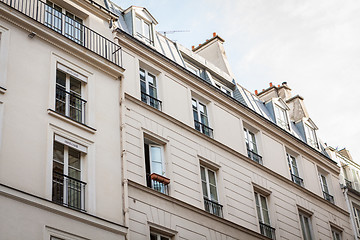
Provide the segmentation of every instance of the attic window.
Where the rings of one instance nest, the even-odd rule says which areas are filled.
[[[311,146],[315,148],[318,148],[318,144],[316,135],[315,130],[315,129],[306,124],[305,125],[305,131],[307,143]]]
[[[229,96],[232,96],[232,91],[228,88],[221,84],[217,82],[215,82],[215,87],[217,88]]]
[[[289,130],[290,130],[288,119],[287,115],[286,110],[276,105],[274,107],[276,121],[277,125],[284,129]]]
[[[135,26],[136,36],[144,41],[149,44],[154,45],[152,34],[152,32],[151,23],[149,23],[141,18],[136,16],[135,19]]]
[[[200,76],[201,72],[199,68],[195,66],[194,65],[187,62],[185,62],[186,68],[191,72],[198,76]]]

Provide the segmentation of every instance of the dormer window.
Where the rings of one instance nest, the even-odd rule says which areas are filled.
[[[274,107],[276,121],[277,125],[284,129],[289,130],[290,130],[288,119],[287,115],[286,110],[276,105]]]
[[[199,68],[187,62],[185,62],[186,68],[191,72],[198,76],[200,76],[201,72]]]
[[[316,135],[315,131],[316,130],[309,126],[310,125],[305,124],[305,131],[307,143],[311,146],[315,148],[318,148],[318,144]]]
[[[136,36],[143,40],[144,41],[149,44],[154,45],[152,31],[151,23],[148,22],[141,18],[136,16],[135,19],[135,26]]]
[[[232,91],[228,88],[219,83],[215,82],[215,87],[217,88],[229,96],[232,96]]]

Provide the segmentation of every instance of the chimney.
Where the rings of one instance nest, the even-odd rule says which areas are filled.
[[[258,90],[255,90],[255,95],[258,95]]]
[[[269,84],[270,87],[273,87],[273,83],[271,81]]]
[[[216,37],[217,36],[216,32],[213,32],[213,37]]]
[[[279,97],[281,97],[285,102],[288,98],[289,100],[292,96],[291,92],[291,88],[288,87],[287,82],[283,82],[278,89],[278,93]]]
[[[192,50],[196,47],[193,45],[192,48]]]

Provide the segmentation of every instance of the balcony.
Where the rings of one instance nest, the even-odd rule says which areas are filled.
[[[169,195],[168,184],[169,186],[170,180],[170,179],[158,174],[154,173],[153,173],[149,175],[148,176],[148,187],[150,187],[155,190],[164,194]]]
[[[56,203],[76,210],[85,211],[85,191],[86,183],[76,179],[57,172],[53,172],[52,193],[52,201]]]
[[[85,124],[85,111],[86,101],[80,98],[79,96],[66,91],[61,87],[57,86],[56,88],[56,92],[55,111],[60,114],[69,118],[77,122]]]
[[[260,229],[260,233],[265,236],[269,238],[270,239],[276,239],[275,234],[275,228],[272,227],[264,223],[260,222],[259,221]]]
[[[162,102],[159,100],[143,92],[141,92],[141,101],[142,101],[147,104],[161,111],[162,109]]]
[[[204,134],[212,138],[213,138],[213,129],[209,127],[198,121],[194,120],[195,129]]]
[[[302,187],[304,187],[303,180],[303,179],[293,174],[291,174],[292,181],[298,185]]]
[[[47,27],[57,33],[103,58],[116,65],[122,67],[122,56],[121,47],[115,43],[89,28],[63,14],[40,0],[0,0],[0,2],[14,9],[32,19]]]
[[[223,217],[223,213],[222,210],[223,206],[220,204],[214,201],[212,201],[206,198],[204,198],[204,206],[206,211],[219,217]]]
[[[329,201],[329,202],[334,204],[334,197],[328,193],[324,191],[323,192],[323,196],[325,200]]]
[[[262,165],[263,165],[262,157],[253,151],[249,149],[247,149],[248,157],[254,161]]]

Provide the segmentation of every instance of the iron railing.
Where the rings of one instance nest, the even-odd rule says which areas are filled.
[[[168,186],[170,182],[170,179],[155,173],[153,173],[147,175],[148,179],[148,187],[149,187],[155,190],[164,194],[169,195],[169,188]]]
[[[292,181],[298,185],[302,187],[304,186],[303,183],[303,179],[296,175],[292,174],[291,175]]]
[[[260,222],[259,221],[260,229],[261,234],[271,239],[276,239],[275,234],[275,228],[272,227],[264,223]]]
[[[254,161],[262,165],[263,165],[262,157],[253,151],[249,149],[247,149],[248,157]]]
[[[57,86],[56,89],[56,93],[55,110],[56,112],[68,117],[78,122],[85,124],[85,112],[86,100],[81,99],[80,97],[74,94],[70,93],[66,91],[61,87]]]
[[[334,204],[334,197],[328,193],[324,191],[323,192],[324,199]]]
[[[143,92],[141,92],[141,100],[151,106],[161,111],[162,109],[162,102],[159,100]]]
[[[220,204],[214,201],[210,200],[206,198],[204,198],[204,206],[206,211],[219,217],[223,217],[223,213],[222,209],[224,207]]]
[[[195,129],[208,136],[212,138],[213,138],[213,129],[200,122],[196,120],[194,120],[195,128]]]
[[[59,204],[82,211],[85,211],[85,189],[86,183],[76,179],[57,172],[53,172],[52,191],[52,201]]]
[[[69,17],[40,0],[0,0],[3,3],[23,14],[47,27],[78,44],[109,61],[121,67],[122,65],[122,56],[121,47],[115,43],[77,21]]]

